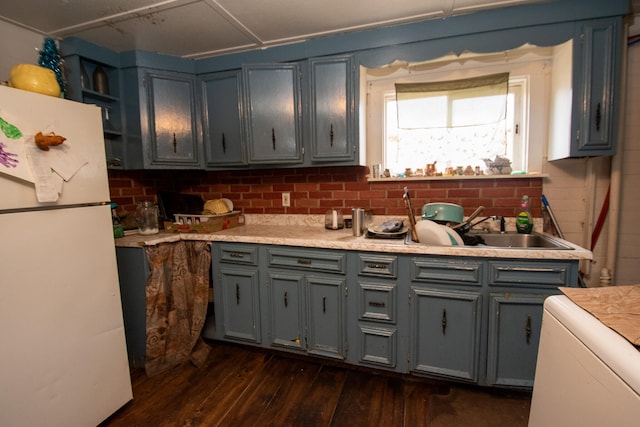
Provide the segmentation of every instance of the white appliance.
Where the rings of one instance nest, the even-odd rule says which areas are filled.
[[[33,131],[53,132],[66,138],[62,146],[43,152],[42,159],[60,152],[63,145],[68,150],[61,163],[70,158],[87,160],[68,181],[63,183],[59,199],[54,202],[38,202],[34,183],[13,176],[17,161],[23,166],[27,165],[25,156],[1,129],[0,176],[0,347],[0,426],[96,426],[132,398],[109,201],[109,193],[100,108],[93,106],[0,86],[0,118],[22,131],[24,144],[33,144]]]
[[[571,301],[567,296],[551,296],[545,300],[541,334],[529,421],[529,427],[578,426],[582,427],[597,426],[636,427],[640,422],[640,352],[630,342],[602,323],[595,317]]]

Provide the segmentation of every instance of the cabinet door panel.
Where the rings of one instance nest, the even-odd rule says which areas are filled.
[[[270,321],[271,325],[270,336],[272,345],[298,349],[304,349],[304,318],[302,309],[304,304],[304,299],[302,294],[304,279],[302,275],[278,273],[271,272],[269,275],[270,289]]]
[[[253,66],[245,68],[243,76],[245,82],[247,101],[247,129],[249,141],[249,163],[295,163],[303,161],[300,147],[299,104],[299,75],[297,65],[293,65],[263,66]]]
[[[307,285],[308,341],[308,351],[313,354],[341,359],[345,359],[344,348],[344,341],[346,320],[345,315],[345,298],[344,294],[345,282],[343,278],[329,278],[314,276],[307,276]]]
[[[413,348],[412,357],[412,369],[417,372],[430,373],[473,381],[478,381],[478,354],[480,323],[480,294],[474,292],[458,291],[443,291],[435,289],[412,287],[412,344]]]
[[[396,367],[397,339],[398,332],[396,328],[391,328],[371,327],[364,325],[359,325],[360,339],[359,346],[360,350],[359,359],[359,363],[392,369]]]
[[[222,268],[220,272],[220,278],[223,306],[223,333],[225,338],[258,343],[260,342],[258,273],[257,269],[246,268],[242,269]]]
[[[490,385],[505,385],[529,388],[533,386],[543,311],[544,295],[512,294],[490,294],[489,330],[487,362],[487,380]]]
[[[239,166],[247,164],[242,127],[241,79],[240,71],[229,73],[223,73],[202,77],[204,106],[204,143],[208,167],[225,166]]]
[[[584,73],[584,81],[582,85],[582,96],[584,102],[578,105],[583,108],[581,116],[584,121],[582,125],[582,134],[579,139],[578,150],[584,155],[596,154],[609,155],[615,153],[615,116],[615,99],[618,85],[617,78],[619,55],[620,26],[616,20],[607,20],[603,22],[587,24],[584,27],[582,45],[582,66],[580,72]]]
[[[352,94],[351,63],[350,58],[341,57],[331,59],[310,59],[311,70],[311,95],[310,106],[312,110],[311,114],[312,140],[313,148],[312,161],[321,161],[350,160],[354,159],[353,139],[351,133],[353,99]]]
[[[193,76],[176,73],[165,73],[159,74],[148,72],[145,77],[147,89],[147,106],[149,131],[148,140],[150,144],[151,164],[183,165],[200,166],[200,158],[198,120],[197,108],[195,98],[195,80]]]

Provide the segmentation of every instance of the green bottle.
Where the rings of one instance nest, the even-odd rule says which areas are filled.
[[[113,230],[114,238],[119,238],[124,237],[124,228],[119,219],[116,212],[116,209],[118,205],[115,203],[111,203],[112,220],[113,226]]]
[[[527,195],[524,195],[522,198],[520,208],[516,217],[516,228],[518,233],[526,234],[530,234],[532,230],[533,226],[533,219],[529,207],[529,199]]]

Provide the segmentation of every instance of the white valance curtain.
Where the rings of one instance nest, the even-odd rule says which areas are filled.
[[[485,125],[498,122],[506,119],[509,72],[449,81],[408,83],[395,83],[399,129],[408,129],[445,128]]]

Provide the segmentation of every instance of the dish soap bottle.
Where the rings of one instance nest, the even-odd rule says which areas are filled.
[[[118,205],[115,203],[111,203],[112,221],[114,238],[119,238],[124,237],[124,228],[118,217],[116,210],[116,209]]]
[[[533,226],[533,219],[530,211],[529,204],[529,199],[527,195],[524,195],[522,198],[520,208],[516,217],[516,228],[518,233],[527,234],[531,233]]]

